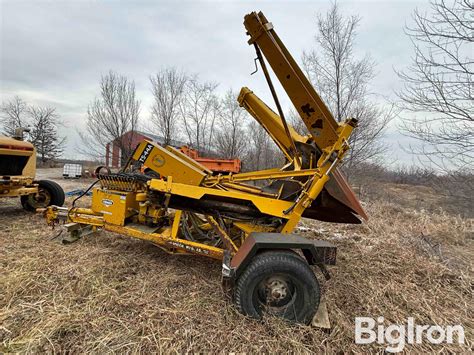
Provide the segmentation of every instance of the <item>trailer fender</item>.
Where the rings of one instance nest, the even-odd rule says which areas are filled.
[[[249,235],[231,259],[230,254],[225,255],[223,263],[223,276],[232,280],[236,280],[255,255],[266,250],[301,250],[305,258],[309,265],[317,265],[321,270],[326,278],[329,279],[329,274],[324,265],[336,265],[336,246],[326,241],[320,240],[311,240],[295,234],[267,233],[255,232]]]

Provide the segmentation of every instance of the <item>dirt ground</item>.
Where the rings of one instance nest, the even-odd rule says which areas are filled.
[[[473,323],[473,221],[448,214],[440,209],[430,213],[421,206],[414,208],[405,206],[398,201],[369,200],[363,203],[371,220],[361,225],[335,225],[306,220],[299,225],[299,234],[330,241],[338,246],[338,265],[330,268],[332,280],[322,283],[332,326],[329,332],[306,326],[292,325],[276,319],[252,320],[240,315],[224,297],[220,284],[220,264],[201,257],[169,255],[149,243],[105,232],[89,236],[66,247],[53,239],[59,231],[47,227],[42,217],[23,211],[17,199],[2,199],[0,206],[0,352],[159,352],[163,351],[190,352],[212,351],[235,352],[312,352],[347,353],[383,352],[386,344],[356,345],[354,341],[354,320],[356,316],[385,317],[385,326],[392,323],[405,324],[408,317],[413,317],[416,324],[439,325],[463,325],[465,332],[465,345],[434,344],[406,345],[405,350],[419,352],[468,352],[472,349]],[[68,191],[87,186],[91,181],[62,179],[60,169],[40,170],[40,178],[53,178]],[[73,198],[68,198],[66,204],[70,205]],[[428,190],[425,199],[430,200]],[[402,192],[409,193],[406,186]]]

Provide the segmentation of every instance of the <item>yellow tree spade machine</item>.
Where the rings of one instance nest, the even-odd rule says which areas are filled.
[[[181,254],[197,254],[222,261],[223,278],[239,311],[246,315],[257,318],[270,314],[300,323],[309,323],[318,309],[320,302],[320,286],[311,266],[317,266],[325,277],[330,278],[325,265],[334,265],[336,261],[336,247],[325,241],[307,239],[292,233],[302,217],[340,223],[360,223],[366,216],[354,193],[336,168],[349,148],[348,140],[356,124],[354,118],[338,124],[262,13],[253,12],[245,16],[244,25],[250,38],[249,43],[255,47],[257,59],[268,83],[279,113],[275,113],[247,88],[243,87],[237,100],[265,129],[286,157],[284,167],[259,171],[214,176],[211,171],[172,147],[163,147],[146,140],[139,144],[127,165],[118,173],[111,173],[103,168],[98,171],[96,185],[93,190],[91,208],[73,207],[69,209],[51,206],[44,212],[50,225],[65,221],[68,233],[67,240],[71,241],[94,230],[101,229],[149,241],[170,253]],[[266,65],[267,60],[298,112],[310,134],[301,136],[286,122]],[[155,175],[139,174],[140,165],[146,165]]]
[[[23,208],[28,211],[34,211],[38,208],[43,208],[51,205],[62,206],[64,202],[65,196],[63,190],[56,182],[48,180],[35,180],[36,170],[36,151],[33,144],[22,140],[23,136],[24,128],[18,128],[15,137],[8,137],[0,136],[0,197],[19,197]]]

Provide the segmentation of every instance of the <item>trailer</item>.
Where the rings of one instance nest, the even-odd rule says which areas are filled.
[[[69,243],[93,232],[104,230],[149,241],[171,254],[197,255],[221,261],[223,282],[240,312],[251,317],[260,318],[267,314],[306,324],[312,321],[320,307],[321,289],[313,269],[318,268],[327,280],[330,276],[327,266],[335,265],[337,248],[328,241],[309,239],[293,233],[301,217],[328,222],[343,223],[361,223],[367,216],[349,185],[337,168],[349,149],[349,139],[357,124],[356,119],[348,118],[342,122],[337,122],[274,31],[273,26],[262,13],[253,12],[245,16],[244,24],[271,92],[279,114],[273,111],[248,88],[243,87],[237,99],[239,103],[267,132],[277,145],[286,159],[284,165],[278,168],[241,173],[216,174],[175,147],[160,145],[150,140],[144,140],[137,147],[126,165],[116,174],[106,167],[96,170],[97,180],[85,192],[92,191],[92,202],[89,208],[77,207],[66,208],[51,206],[44,211],[49,225],[63,224],[69,233],[64,241]],[[265,56],[308,130],[307,135],[301,135],[286,121],[264,60]]]

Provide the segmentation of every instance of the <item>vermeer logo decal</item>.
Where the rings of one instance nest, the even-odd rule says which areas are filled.
[[[102,202],[103,205],[107,207],[111,206],[113,205],[113,201],[109,199],[103,199]]]
[[[153,157],[153,165],[155,165],[157,167],[162,167],[165,163],[165,158],[161,155],[157,154],[157,155]]]

